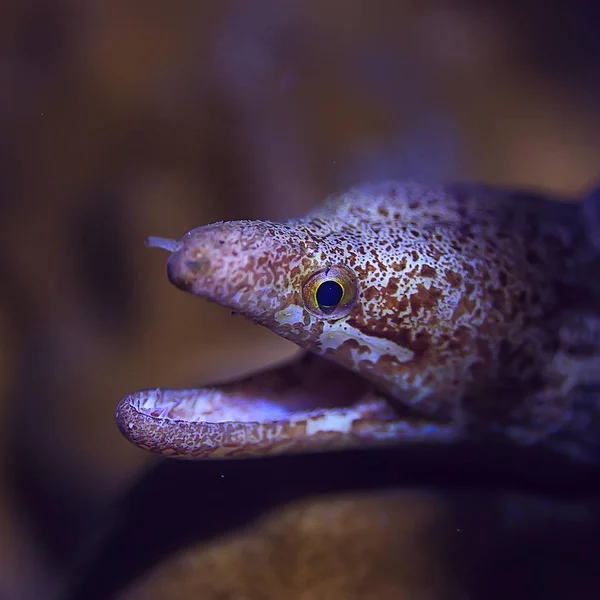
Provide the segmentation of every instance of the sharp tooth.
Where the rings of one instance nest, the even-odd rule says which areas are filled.
[[[171,403],[163,407],[161,411],[158,413],[154,413],[154,416],[161,418],[170,418],[170,413],[173,408],[174,408],[174,404]]]

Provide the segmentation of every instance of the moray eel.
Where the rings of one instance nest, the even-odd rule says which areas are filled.
[[[130,394],[117,405],[117,424],[124,436],[139,447],[168,456],[197,459],[242,457],[419,442],[450,444],[458,442],[498,440],[520,446],[547,446],[580,460],[595,461],[599,457],[600,359],[600,288],[599,193],[579,203],[565,203],[534,194],[466,184],[427,185],[411,182],[360,187],[332,197],[306,217],[281,222],[239,220],[215,223],[191,230],[179,241],[150,237],[148,245],[168,250],[168,279],[178,288],[230,308],[308,351],[291,363],[226,384],[191,390],[153,389]]]

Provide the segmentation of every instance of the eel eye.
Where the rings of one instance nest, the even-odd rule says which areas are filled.
[[[320,283],[316,291],[316,300],[319,307],[324,313],[331,310],[338,306],[344,295],[344,289],[338,281],[334,280],[327,280]]]
[[[355,279],[348,269],[340,266],[335,266],[320,270],[312,274],[303,285],[303,299],[307,309],[318,316],[330,318],[339,318],[346,315],[351,309],[356,299],[356,284]]]

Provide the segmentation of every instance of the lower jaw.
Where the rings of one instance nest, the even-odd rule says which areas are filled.
[[[288,364],[239,380],[211,387],[186,390],[156,389],[139,391],[124,398],[117,407],[117,425],[124,436],[135,445],[154,453],[186,459],[241,458],[271,455],[329,451],[349,448],[382,446],[414,441],[453,441],[457,434],[449,424],[437,423],[409,409],[399,412],[362,377],[328,361],[312,355],[306,355]]]

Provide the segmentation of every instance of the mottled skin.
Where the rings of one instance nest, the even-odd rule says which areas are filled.
[[[594,223],[598,199],[566,204],[534,195],[470,185],[427,185],[410,182],[358,188],[331,198],[308,216],[279,223],[264,221],[221,222],[194,229],[178,242],[156,238],[150,244],[169,249],[168,276],[177,287],[230,308],[299,345],[313,355],[289,366],[217,388],[183,392],[148,390],[125,398],[118,407],[118,426],[131,441],[154,452],[198,458],[314,450],[386,443],[500,438],[520,444],[546,443],[577,458],[596,461],[600,386],[600,258]],[[325,314],[314,301],[312,278],[324,270],[323,278],[341,281],[346,292],[344,304]]]

